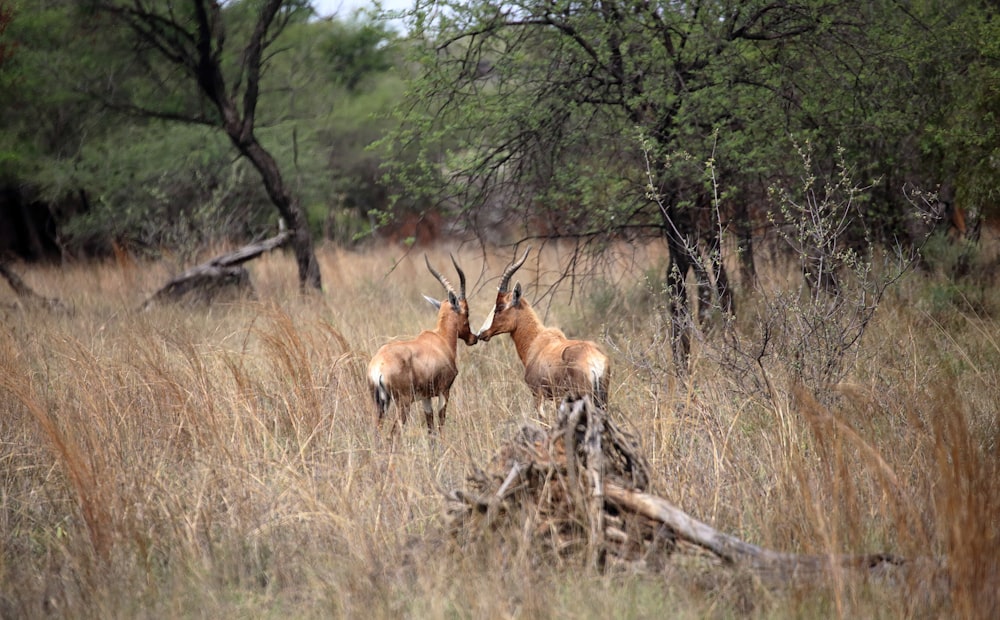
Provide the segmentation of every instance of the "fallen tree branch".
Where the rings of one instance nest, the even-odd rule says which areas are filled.
[[[239,294],[253,294],[249,274],[242,264],[266,252],[271,251],[289,242],[292,236],[290,231],[283,231],[274,237],[247,245],[237,250],[216,257],[206,262],[191,268],[172,279],[142,304],[141,309],[145,310],[159,302],[177,302],[183,300],[199,303],[210,303],[226,292],[235,292]]]
[[[36,292],[22,280],[18,274],[12,270],[5,261],[0,260],[0,274],[8,283],[14,292],[20,302],[53,310],[65,311],[69,308],[62,301],[57,298],[48,298]]]
[[[844,568],[876,569],[883,565],[901,566],[905,560],[889,554],[876,554],[853,556],[804,555],[778,552],[753,545],[733,536],[723,533],[692,517],[665,499],[645,493],[626,489],[613,483],[608,483],[605,488],[606,498],[629,510],[670,527],[678,537],[708,550],[727,563],[740,564],[761,571],[777,571],[789,576],[806,571],[812,572],[825,570],[837,566]]]
[[[222,267],[230,267],[238,265],[257,257],[266,252],[271,251],[288,243],[292,238],[292,232],[286,230],[271,238],[247,245],[237,250],[215,258],[207,264],[210,264]]]

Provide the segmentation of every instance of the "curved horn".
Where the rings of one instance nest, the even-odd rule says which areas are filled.
[[[432,267],[426,254],[425,255],[425,261],[427,266],[429,270],[435,277],[444,287],[446,291],[458,297],[458,295],[453,287],[444,276],[437,271]]]
[[[521,259],[507,267],[503,273],[498,288],[498,292],[503,293],[507,292],[507,288],[511,277],[522,265],[525,261],[531,249],[530,246],[525,252]]]
[[[466,295],[466,281],[465,274],[459,266],[452,253],[450,253],[451,260],[457,272],[459,277],[460,287],[460,293],[459,299],[465,299]]]

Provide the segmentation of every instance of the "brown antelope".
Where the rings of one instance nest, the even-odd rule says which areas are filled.
[[[465,276],[452,255],[452,261],[460,279],[460,291],[456,292],[452,285],[432,267],[425,254],[426,266],[447,291],[446,303],[425,296],[438,310],[437,324],[434,330],[425,330],[412,340],[388,342],[378,350],[369,364],[367,376],[377,410],[377,424],[380,428],[390,404],[394,401],[398,410],[399,420],[393,423],[393,432],[406,421],[410,405],[416,400],[421,400],[429,433],[435,433],[432,398],[439,396],[442,402],[438,415],[438,429],[443,427],[451,387],[458,373],[456,362],[457,339],[461,338],[469,346],[476,344],[477,336],[470,330],[468,306],[465,293]]]
[[[484,343],[497,334],[509,333],[525,369],[524,379],[535,397],[535,403],[541,417],[545,399],[560,399],[567,395],[579,397],[589,395],[598,407],[606,407],[610,368],[609,359],[593,341],[569,340],[560,329],[545,327],[522,294],[520,282],[516,283],[512,291],[508,290],[509,280],[529,255],[530,247],[519,260],[507,267],[501,277],[495,305],[477,336]]]

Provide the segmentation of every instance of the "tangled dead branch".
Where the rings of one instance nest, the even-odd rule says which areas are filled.
[[[24,282],[21,278],[4,260],[0,259],[0,275],[10,286],[17,296],[18,305],[30,307],[41,307],[50,310],[62,312],[72,312],[71,307],[57,298],[46,297],[36,292]]]
[[[186,301],[190,303],[205,304],[227,296],[236,297],[253,294],[249,271],[242,264],[286,244],[291,240],[291,231],[282,231],[277,235],[265,240],[249,244],[235,251],[224,254],[189,269],[171,280],[143,303],[141,307],[144,311],[157,303]]]
[[[575,555],[599,571],[617,563],[633,568],[658,569],[677,551],[707,555],[720,564],[745,567],[763,575],[784,580],[819,574],[836,567],[879,572],[905,563],[901,558],[886,554],[854,556],[807,555],[783,553],[761,548],[719,531],[694,518],[666,500],[649,492],[650,471],[634,437],[622,429],[603,411],[586,398],[562,401],[555,426],[549,432],[531,424],[523,425],[515,437],[504,445],[485,470],[477,468],[468,478],[471,488],[448,491],[447,515],[454,540],[462,546],[489,538],[511,546],[507,551],[565,558]]]

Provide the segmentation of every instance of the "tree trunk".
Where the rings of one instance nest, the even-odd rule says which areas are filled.
[[[752,290],[757,280],[754,260],[753,223],[745,200],[739,200],[734,217],[734,228],[737,238],[737,249],[739,264],[740,283],[744,291]]]
[[[671,203],[662,212],[665,223],[665,232],[669,253],[669,260],[666,276],[667,289],[670,296],[671,334],[671,344],[674,362],[677,372],[682,373],[686,372],[690,349],[691,312],[686,285],[687,274],[693,266],[688,240],[690,231],[689,220],[683,217],[678,217],[678,209]]]
[[[297,200],[286,190],[281,173],[273,157],[258,142],[255,138],[251,138],[247,144],[241,144],[239,134],[235,135],[227,126],[227,134],[260,173],[266,191],[292,233],[291,245],[296,258],[298,269],[300,289],[308,287],[318,290],[322,288],[321,275],[315,254],[313,241],[306,218]]]
[[[24,225],[24,229],[27,239],[28,253],[29,257],[36,259],[41,259],[45,257],[45,250],[42,241],[42,237],[39,233],[37,227],[37,218],[34,217],[27,203],[27,198],[24,194],[19,192],[19,196],[16,202]]]
[[[698,324],[705,324],[715,309],[728,316],[735,312],[735,303],[721,252],[721,236],[718,222],[704,221],[704,210],[700,213],[689,207],[677,208],[677,192],[670,194],[661,211],[670,258],[665,279],[670,293],[671,340],[673,357],[678,373],[686,372],[691,347],[691,332],[695,327],[686,284],[687,273],[693,269],[695,275],[698,301]]]
[[[588,398],[577,400],[568,396],[562,402],[554,425],[546,430],[527,423],[485,465],[472,467],[474,473],[467,478],[472,488],[448,492],[450,529],[457,543],[471,549],[484,539],[484,532],[516,532],[513,536],[486,537],[491,547],[499,541],[521,541],[527,548],[506,548],[507,554],[538,553],[555,548],[567,561],[574,552],[586,552],[586,565],[601,570],[611,561],[623,564],[633,571],[666,566],[671,556],[690,552],[689,544],[710,553],[724,566],[747,567],[757,574],[788,585],[805,578],[823,578],[838,568],[856,570],[873,576],[914,566],[914,560],[888,553],[800,555],[763,548],[716,529],[649,491],[650,467],[635,436],[619,427],[603,408],[595,407]],[[934,564],[931,558],[922,558],[924,565]]]
[[[699,325],[705,325],[716,310],[728,316],[735,312],[734,302],[725,266],[722,260],[721,238],[718,230],[713,227],[710,235],[699,235],[691,249],[697,254],[700,243],[707,237],[708,247],[705,258],[698,254],[692,259],[697,280],[699,304],[698,309]]]

